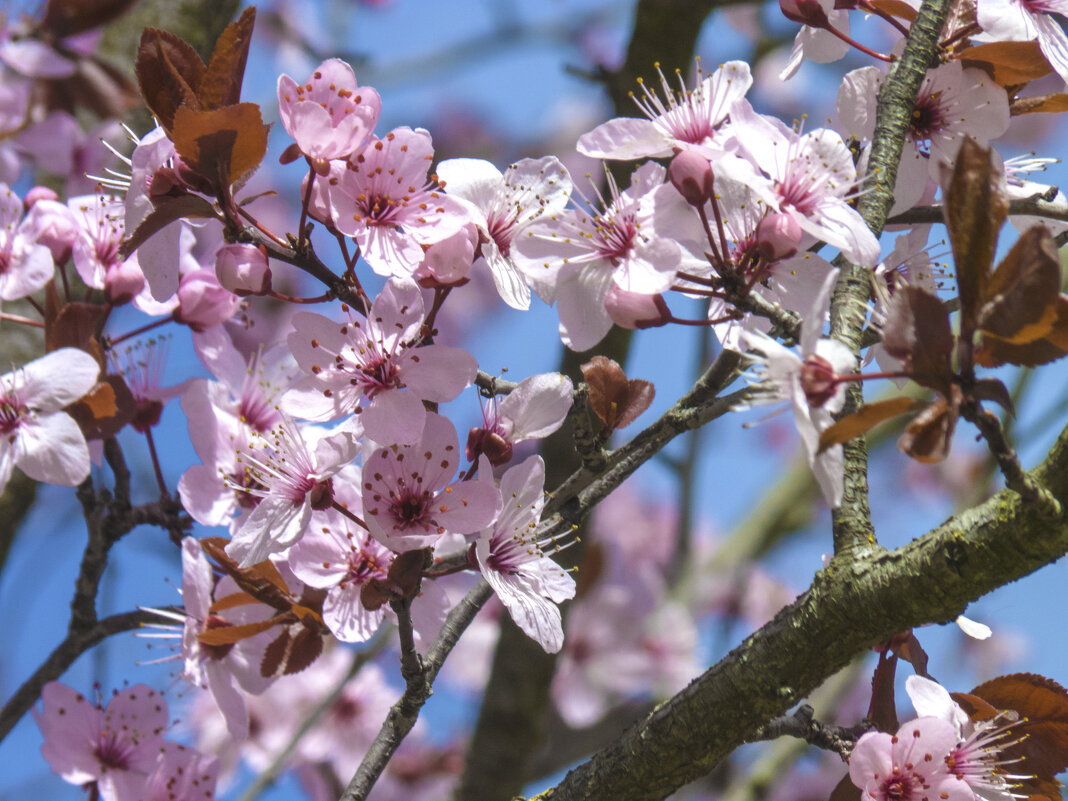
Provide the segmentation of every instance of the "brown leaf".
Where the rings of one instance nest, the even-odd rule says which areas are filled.
[[[952,366],[951,359],[954,342],[948,315],[942,302],[937,296],[919,287],[907,286],[896,291],[889,305],[883,329],[883,345],[888,353],[904,363],[905,371],[916,382],[947,395],[952,378]]]
[[[1015,417],[1015,406],[1009,390],[1000,379],[992,378],[985,378],[976,381],[972,389],[973,396],[980,400],[987,400],[997,403]]]
[[[995,82],[1004,87],[1025,84],[1052,72],[1052,68],[1042,53],[1036,40],[1030,41],[1005,41],[982,43],[968,48],[960,53],[960,57],[965,67],[986,67],[993,75]]]
[[[268,559],[249,568],[240,568],[237,563],[224,552],[230,541],[219,537],[207,537],[199,540],[203,552],[238,584],[240,588],[259,601],[283,613],[291,610],[294,603],[294,599],[276,567]]]
[[[241,606],[258,603],[257,599],[244,592],[236,592],[215,600],[209,607],[209,613],[216,613]]]
[[[80,302],[70,302],[61,305],[52,319],[45,318],[45,345],[48,352],[65,347],[74,347],[85,351],[94,357],[103,369],[106,365],[103,349],[97,337],[98,329],[107,312],[108,307]]]
[[[133,417],[137,410],[137,402],[122,376],[116,375],[105,375],[100,383],[89,394],[79,401],[67,407],[65,411],[75,419],[87,440],[96,439],[105,439],[115,436]]]
[[[49,0],[41,25],[41,29],[53,35],[55,39],[62,39],[103,26],[125,13],[137,0]]]
[[[212,204],[201,196],[190,194],[185,194],[175,197],[167,197],[158,202],[155,207],[141,222],[133,233],[123,239],[118,254],[123,258],[127,258],[150,237],[175,220],[183,218],[210,218],[218,216]]]
[[[1033,96],[1013,99],[1010,105],[1010,115],[1015,116],[1032,113],[1057,113],[1068,111],[1068,94],[1059,93],[1039,96]]]
[[[630,424],[651,404],[655,394],[653,383],[640,379],[628,380],[622,368],[614,361],[603,356],[595,356],[580,368],[589,387],[589,406],[609,430],[620,429]]]
[[[1036,224],[1023,233],[988,280],[977,317],[977,324],[980,329],[1012,344],[1024,344],[1045,337],[1057,320],[1056,302],[1059,296],[1061,277],[1060,264],[1055,244],[1048,228]]]
[[[907,455],[923,463],[935,463],[941,461],[948,455],[959,412],[959,399],[951,405],[941,396],[932,402],[910,421],[898,442],[898,448]],[[959,397],[959,391],[953,386],[954,395]]]
[[[213,110],[196,110],[184,106],[177,109],[174,116],[173,139],[177,153],[198,173],[221,188],[227,187],[252,170],[262,161],[267,145],[267,134],[258,104],[253,103],[241,103]]]
[[[179,37],[168,32],[153,28],[146,28],[142,34],[135,62],[135,72],[143,99],[161,125],[173,139],[172,133],[175,113],[180,106],[200,107],[195,88],[200,84],[206,68],[195,49]]]
[[[875,726],[880,731],[891,733],[896,732],[899,727],[899,721],[896,713],[895,692],[895,680],[896,666],[898,659],[897,654],[888,657],[885,651],[880,653],[880,657],[872,678],[872,695],[868,711],[866,716]]]
[[[884,401],[863,405],[855,412],[842,418],[821,433],[819,441],[819,454],[833,446],[845,443],[865,433],[879,423],[917,408],[917,401],[907,397],[900,397]]]
[[[917,10],[902,0],[873,0],[871,5],[880,11],[903,19],[910,23],[916,18]]]
[[[848,773],[847,773],[835,787],[830,796],[828,801],[861,801],[861,794],[862,790],[854,785]]]
[[[270,643],[265,650],[260,668],[261,676],[268,677],[293,674],[306,668],[321,654],[323,647],[323,638],[318,634],[302,626],[284,628],[277,638]]]
[[[1032,367],[1043,365],[1064,357],[1068,351],[1047,339],[1041,339],[1021,345],[1015,345],[993,336],[983,335],[974,353],[974,362],[981,366],[991,368],[1007,364]]]
[[[960,149],[948,185],[943,175],[945,195],[943,211],[951,242],[961,303],[961,332],[967,336],[974,330],[979,305],[987,295],[985,288],[996,247],[998,231],[1007,217],[1008,203],[1001,186],[1001,175],[993,166],[990,149],[982,147],[969,137],[965,137]]]
[[[1012,727],[1013,738],[1020,740],[1002,753],[1002,760],[1022,757],[1021,770],[1011,771],[1035,776],[1034,780],[1024,781],[1022,785],[1025,792],[1042,794],[1052,798],[1059,798],[1058,783],[1054,776],[1068,767],[1068,692],[1055,681],[1035,674],[1014,674],[995,678],[974,688],[970,694],[981,699],[998,711],[1011,710],[1019,714],[1021,721]]]
[[[239,104],[241,89],[256,12],[255,7],[248,7],[242,14],[239,19],[227,26],[217,41],[203,78],[197,85],[197,95],[202,109],[209,110]]]
[[[252,623],[228,625],[205,629],[197,637],[198,641],[208,646],[230,645],[253,636],[269,629],[277,624],[277,618],[272,618]]]

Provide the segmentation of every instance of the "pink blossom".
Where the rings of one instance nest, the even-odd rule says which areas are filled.
[[[455,430],[447,418],[428,412],[421,439],[412,445],[398,445],[377,450],[366,460],[363,472],[363,505],[370,531],[381,543],[398,552],[433,546],[445,533],[474,534],[495,520],[502,507],[501,495],[492,482],[487,480],[451,481],[459,464],[459,446]]]
[[[974,795],[966,783],[949,772],[945,760],[957,743],[953,725],[934,717],[921,717],[902,726],[894,736],[884,732],[869,732],[859,739],[849,758],[849,774],[853,784],[862,789],[864,798],[873,801],[923,801],[927,799],[940,799],[944,801],[974,801]]]
[[[29,235],[37,244],[45,246],[51,251],[54,261],[64,264],[71,255],[73,245],[78,237],[79,227],[73,213],[51,193],[52,197],[40,196],[37,190],[44,187],[35,187],[26,195],[26,202],[30,209],[20,229],[24,227]]]
[[[159,694],[145,685],[138,684],[116,693],[105,709],[94,705],[74,690],[58,682],[50,682],[42,689],[43,711],[34,710],[34,716],[45,740],[40,750],[54,772],[69,783],[81,785],[96,781],[103,801],[140,801],[145,781],[154,768],[164,742],[162,734],[168,724],[167,704]]]
[[[214,797],[219,768],[217,759],[179,745],[169,745],[159,756],[155,768],[146,780],[140,801],[208,801]]]
[[[357,451],[355,439],[359,432],[357,424],[342,425],[332,432],[312,427],[300,428],[286,417],[266,435],[255,437],[237,459],[245,469],[242,480],[227,479],[232,487],[260,500],[233,534],[226,552],[244,567],[249,567],[293,545],[305,531],[313,507],[326,508],[332,501],[332,477],[355,458]]]
[[[116,196],[97,194],[68,199],[68,206],[78,225],[78,235],[72,250],[74,263],[79,275],[87,286],[99,289],[106,289],[110,275],[124,263],[119,254],[119,248],[124,235],[123,210],[122,202]],[[138,293],[143,286],[144,278],[140,282],[141,286],[137,287],[136,274],[141,271],[134,260],[133,265],[135,270],[133,286],[128,275],[122,275],[120,296],[128,298]],[[127,292],[135,286],[137,292]]]
[[[39,481],[75,487],[88,476],[90,467],[89,453],[83,433],[75,421],[62,409],[81,398],[96,385],[100,369],[95,359],[86,352],[72,348],[61,348],[0,377],[0,491],[6,486],[14,467],[18,467],[28,476]]]
[[[453,399],[476,378],[477,362],[463,349],[435,344],[418,347],[423,335],[424,310],[421,292],[411,280],[391,279],[373,303],[368,319],[350,310],[348,322],[339,324],[315,313],[299,313],[293,316],[294,332],[288,336],[289,346],[301,368],[309,375],[286,395],[282,404],[287,413],[311,420],[329,420],[358,411],[366,434],[380,444],[411,443],[420,438],[426,414],[422,401],[445,402]]]
[[[492,527],[484,529],[477,540],[476,554],[481,571],[500,599],[517,625],[549,653],[556,653],[562,648],[564,638],[558,604],[575,596],[576,585],[573,578],[547,555],[559,548],[553,539],[538,540],[537,527],[545,501],[544,490],[545,466],[540,456],[533,456],[506,471],[501,479],[500,492],[505,501],[504,509]]]
[[[495,394],[488,406],[483,408],[483,425],[469,432],[466,454],[471,461],[477,460],[479,454],[485,453],[494,465],[503,464],[510,460],[514,444],[531,439],[541,439],[558,430],[564,421],[573,401],[573,386],[569,378],[558,373],[547,373],[529,377],[520,382],[499,402]]]
[[[850,30],[848,10],[836,8],[835,0],[816,0],[812,5],[818,5],[818,9],[808,9],[814,23],[817,18],[825,25],[820,26],[805,24],[797,34],[787,64],[779,75],[780,79],[784,81],[794,76],[806,57],[813,62],[822,64],[834,62],[844,57],[850,51],[850,45],[842,39],[831,33],[826,27],[831,27],[848,36]],[[795,17],[790,18],[800,21]]]
[[[271,289],[271,272],[266,254],[261,246],[241,243],[223,245],[216,254],[215,272],[219,285],[239,297],[267,294]]]
[[[38,243],[35,236],[36,232],[29,219],[23,221],[23,205],[21,200],[9,190],[6,184],[0,183],[0,300],[13,300],[27,296],[42,288],[53,276],[55,269],[52,254],[44,244]]]
[[[325,162],[332,159],[344,158],[360,149],[373,132],[381,109],[381,101],[376,90],[369,87],[358,87],[352,67],[340,59],[329,59],[320,64],[305,84],[298,84],[286,74],[279,77],[277,87],[280,116],[285,129],[295,140],[302,153],[315,161]]]
[[[336,182],[330,181],[329,194],[333,222],[337,229],[357,242],[363,257],[376,273],[386,276],[409,276],[424,260],[423,246],[430,245],[450,237],[471,221],[469,211],[455,198],[449,197],[426,178],[433,156],[431,136],[426,130],[402,127],[394,130],[381,139],[373,138],[365,148],[349,157],[346,171]]]
[[[659,192],[678,193],[670,184],[664,184],[665,169],[652,161],[635,170],[630,188],[622,193],[610,182],[611,196],[601,213],[591,213],[578,209],[568,209],[549,220],[540,220],[530,225],[515,243],[515,261],[537,294],[547,303],[557,303],[562,341],[573,350],[587,350],[601,340],[612,326],[612,320],[605,307],[605,300],[612,283],[627,291],[656,295],[670,288],[683,254],[676,243],[657,235],[654,225],[654,196]]]
[[[481,254],[492,273],[497,290],[503,300],[512,308],[527,309],[530,302],[530,291],[512,258],[512,243],[525,227],[541,217],[549,217],[563,211],[572,190],[571,179],[566,169],[554,156],[537,159],[524,159],[510,166],[503,175],[491,162],[477,159],[451,159],[438,164],[437,172],[449,194],[469,202],[477,226],[482,235]]]
[[[677,94],[657,67],[661,86],[666,102],[640,81],[641,96],[635,99],[647,119],[619,117],[602,124],[579,139],[577,146],[579,152],[589,157],[624,160],[651,157],[664,157],[692,145],[707,145],[715,139],[717,130],[724,125],[734,102],[744,97],[752,83],[749,65],[741,61],[732,61],[722,65],[712,75],[705,75],[698,64],[698,82],[696,88],[688,90],[682,82]]]
[[[187,325],[195,331],[199,332],[226,322],[234,315],[241,303],[240,298],[220,285],[213,269],[197,269],[184,274],[181,278],[177,294],[178,306],[174,313],[176,321]]]

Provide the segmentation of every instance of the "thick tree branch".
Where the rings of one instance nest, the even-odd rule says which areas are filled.
[[[892,206],[897,173],[905,138],[922,81],[929,66],[935,63],[940,35],[951,5],[950,0],[924,0],[910,29],[910,34],[901,58],[893,65],[879,92],[866,192],[858,199],[857,210],[877,237],[882,233],[888,212]],[[845,468],[843,502],[832,516],[835,554],[857,549],[875,542],[868,501],[867,450],[864,438],[859,436],[844,445]],[[859,354],[871,287],[871,269],[840,258],[835,262],[841,270],[832,300],[830,334]],[[849,387],[842,415],[852,414],[864,401],[860,382]]]
[[[979,506],[961,513],[910,544],[892,552],[872,547],[867,554],[837,555],[801,597],[685,689],[659,707],[610,746],[570,772],[560,784],[539,796],[539,800],[614,801],[664,798],[680,786],[704,774],[767,723],[813,691],[824,680],[873,645],[917,625],[953,621],[972,600],[1028,574],[1068,553],[1068,522],[1063,515],[1052,522],[1043,509],[1024,503],[1013,490],[1004,490]],[[1068,431],[1066,427],[1042,465],[1030,472],[1062,505],[1068,501]]]

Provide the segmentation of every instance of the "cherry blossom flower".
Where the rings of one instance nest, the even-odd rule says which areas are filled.
[[[836,340],[819,338],[838,271],[833,269],[828,275],[809,312],[802,317],[800,357],[762,332],[742,332],[742,342],[752,351],[756,351],[761,377],[756,386],[759,393],[748,401],[748,405],[790,401],[805,453],[827,503],[833,508],[840,506],[843,490],[843,453],[839,444],[819,453],[819,435],[833,423],[832,413],[841,410],[845,397],[844,384],[836,381],[835,376],[851,373],[855,366],[855,358],[848,348]]]
[[[506,471],[501,479],[500,492],[505,501],[504,509],[492,526],[481,531],[476,546],[476,556],[482,573],[507,609],[513,620],[525,633],[540,644],[546,652],[555,653],[561,649],[564,638],[558,604],[575,596],[576,585],[573,578],[546,554],[554,550],[555,539],[538,540],[537,527],[545,501],[544,490],[545,466],[540,456],[533,456]],[[484,461],[486,471],[490,466]]]
[[[378,449],[364,462],[363,505],[368,526],[378,541],[395,551],[400,552],[433,546],[445,533],[474,534],[494,522],[502,506],[501,494],[491,480],[451,481],[459,465],[459,447],[455,429],[447,418],[428,412],[422,437],[414,444]]]
[[[1061,79],[1068,83],[1068,39],[1058,21],[1052,17],[1051,13],[1068,14],[1068,3],[1063,0],[976,0],[976,16],[980,28],[994,39],[1001,41],[1037,41],[1039,48]]]
[[[95,781],[103,801],[140,801],[146,779],[156,766],[157,758],[164,744],[163,733],[168,724],[167,704],[159,694],[145,685],[138,684],[116,693],[104,710],[89,702],[85,697],[59,682],[50,682],[42,689],[43,711],[34,710],[34,717],[45,739],[41,752],[54,772],[69,783],[82,785]]]
[[[245,471],[244,481],[227,480],[235,488],[260,499],[249,516],[244,518],[227,548],[227,554],[239,561],[241,567],[248,567],[284,550],[295,543],[306,530],[313,507],[326,508],[332,501],[332,477],[357,456],[356,437],[359,433],[358,422],[352,421],[331,431],[310,427],[300,428],[286,417],[267,434],[255,437],[237,459]]]
[[[467,458],[474,462],[480,453],[485,453],[495,466],[510,461],[514,445],[526,440],[543,438],[558,430],[565,420],[573,400],[573,386],[569,378],[559,373],[547,373],[528,377],[519,383],[499,402],[495,394],[488,405],[483,408],[483,426],[470,430],[466,452]]]
[[[649,157],[664,157],[692,145],[709,145],[716,137],[716,133],[725,123],[733,103],[744,96],[753,83],[749,65],[742,61],[732,61],[722,65],[713,74],[705,75],[698,64],[698,83],[693,90],[686,89],[677,71],[681,86],[677,94],[657,66],[661,88],[666,102],[639,80],[641,96],[635,98],[639,107],[648,119],[621,117],[606,122],[579,138],[577,148],[580,153],[594,158],[628,160]]]
[[[448,196],[426,177],[433,155],[431,136],[426,130],[403,127],[393,130],[381,139],[373,138],[364,149],[350,156],[344,174],[336,181],[329,181],[329,196],[334,224],[338,230],[356,241],[363,257],[376,273],[385,276],[409,276],[424,261],[423,247],[446,239],[472,221],[466,207],[458,199]]]
[[[21,200],[11,192],[6,184],[0,183],[0,300],[13,300],[27,296],[40,289],[52,278],[55,268],[51,251],[43,244],[38,243],[31,228],[27,224],[29,220],[23,220],[23,205]]]
[[[837,248],[855,263],[873,267],[879,258],[879,243],[862,218],[847,202],[856,193],[857,174],[852,155],[839,134],[829,129],[819,129],[803,133],[795,132],[778,120],[757,114],[745,100],[739,100],[731,107],[732,135],[744,158],[726,157],[716,162],[719,169],[752,189],[771,210],[790,215],[806,233]]]
[[[249,733],[249,722],[243,692],[260,694],[272,683],[274,677],[262,677],[259,667],[271,636],[266,632],[243,639],[231,645],[209,646],[200,642],[199,635],[210,629],[258,622],[272,616],[275,611],[257,603],[230,609],[225,616],[211,611],[214,596],[221,598],[241,591],[229,576],[224,576],[216,586],[215,577],[199,543],[192,536],[182,539],[182,589],[183,613],[144,607],[160,616],[176,620],[183,627],[178,631],[168,624],[149,624],[157,631],[138,635],[144,637],[164,639],[181,637],[181,653],[155,660],[160,663],[182,658],[181,677],[195,687],[209,691],[225,720],[232,737],[245,740]]]
[[[965,136],[971,136],[984,145],[1005,133],[1010,121],[1007,93],[982,70],[963,67],[960,62],[954,60],[928,71],[922,84],[906,135],[909,145],[904,148],[895,186],[895,204],[890,213],[896,213],[912,207],[920,201],[930,181],[938,181],[940,165],[947,161],[952,163]],[[874,135],[876,101],[884,76],[883,71],[872,66],[849,72],[844,78],[838,94],[837,109],[842,126],[847,134],[866,140]]]
[[[1034,777],[1023,775],[1012,775],[1005,767],[1017,760],[1002,757],[1002,751],[1020,741],[1012,730],[1020,720],[1015,712],[1002,713],[988,720],[972,721],[964,710],[952,698],[947,690],[932,680],[914,674],[906,679],[906,690],[919,716],[930,716],[945,721],[953,726],[958,741],[945,758],[947,770],[967,783],[980,801],[1010,801],[1018,796],[1014,791],[1016,781]]]
[[[72,198],[67,203],[78,224],[78,237],[74,243],[72,253],[75,266],[80,276],[87,286],[104,290],[110,302],[115,305],[130,301],[145,287],[145,279],[135,255],[123,260],[118,253],[124,235],[123,204],[116,196],[98,194]]]
[[[73,348],[61,348],[0,377],[0,492],[7,485],[14,467],[18,467],[28,476],[38,481],[73,486],[79,484],[88,476],[90,467],[89,451],[83,434],[76,421],[62,409],[81,398],[96,385],[100,369],[95,359],[86,352]]]
[[[305,419],[328,420],[358,411],[366,434],[380,444],[414,443],[421,434],[426,414],[422,401],[445,402],[453,399],[474,380],[478,363],[463,349],[436,344],[417,347],[423,336],[424,309],[421,292],[411,280],[391,278],[373,303],[368,318],[350,310],[348,322],[340,324],[312,312],[299,313],[293,316],[294,332],[288,336],[289,347],[301,368],[309,375],[282,398],[285,412]]]
[[[207,801],[214,797],[219,768],[218,760],[187,748],[168,744],[166,750],[159,755],[155,769],[147,778],[142,792],[141,801]]]
[[[511,256],[512,243],[526,225],[542,217],[549,217],[563,211],[572,190],[571,178],[563,164],[552,155],[539,159],[524,159],[510,166],[503,175],[491,162],[478,159],[452,159],[438,164],[437,173],[449,194],[467,201],[472,207],[472,215],[482,235],[481,254],[492,273],[498,293],[509,306],[518,309],[528,309],[530,302],[530,291]]]
[[[588,213],[579,209],[568,209],[549,220],[540,220],[530,225],[515,243],[515,262],[537,294],[547,303],[557,303],[560,320],[560,338],[571,349],[581,351],[589,349],[603,338],[613,324],[605,306],[605,299],[613,282],[625,291],[656,295],[670,288],[683,253],[676,243],[658,235],[654,228],[654,196],[658,191],[677,192],[670,184],[664,184],[665,169],[652,161],[635,170],[630,188],[621,194],[610,179],[610,199],[601,212]]]
[[[323,164],[330,159],[345,158],[362,147],[373,132],[381,109],[381,101],[376,90],[369,87],[358,87],[355,75],[350,65],[339,59],[328,59],[320,64],[305,84],[298,84],[288,75],[279,76],[277,87],[280,116],[284,127],[306,156]]]
[[[921,717],[903,725],[894,736],[884,732],[868,732],[858,740],[849,758],[849,776],[854,785],[862,789],[864,798],[874,801],[920,801],[937,798],[943,801],[974,801],[974,795],[966,782],[949,772],[945,759],[957,744],[955,729],[950,723],[935,717]]]

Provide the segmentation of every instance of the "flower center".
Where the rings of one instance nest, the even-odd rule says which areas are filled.
[[[129,759],[132,748],[130,743],[118,739],[115,734],[103,730],[93,754],[104,769],[129,770]]]
[[[833,367],[825,358],[815,354],[811,354],[805,358],[800,370],[800,384],[811,407],[819,408],[836,393],[838,383]]]
[[[0,435],[8,435],[13,433],[20,425],[22,417],[26,414],[28,410],[14,398],[0,398]]]

